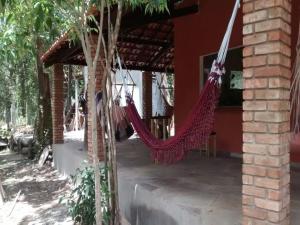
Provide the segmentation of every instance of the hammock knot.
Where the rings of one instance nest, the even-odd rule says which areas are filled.
[[[133,98],[130,93],[126,92],[125,93],[126,102],[129,104],[133,104],[134,103]]]
[[[222,74],[223,76],[226,72],[224,65],[220,63],[215,60],[214,61],[212,65],[211,71],[208,78],[209,81],[212,82],[216,85],[221,85],[222,81]]]

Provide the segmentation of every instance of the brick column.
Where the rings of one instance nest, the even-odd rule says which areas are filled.
[[[152,72],[143,72],[142,77],[143,75],[143,82],[142,80],[143,87],[142,91],[143,97],[143,118],[150,129],[150,119],[152,116]]]
[[[289,97],[291,70],[291,52],[290,48],[291,36],[291,0],[244,0],[243,10],[244,14],[243,21],[244,21],[243,34],[244,50],[243,54],[244,58],[244,89],[243,96],[244,100],[243,109],[243,187],[242,191],[243,209],[243,225],[290,225],[290,192],[289,188],[290,180],[289,125],[290,114]]]
[[[57,144],[65,142],[64,141],[64,126],[63,128],[64,122],[64,86],[63,88],[64,82],[64,78],[63,65],[61,64],[55,64],[54,67],[54,71],[52,87],[52,115],[53,137],[53,144]]]
[[[92,127],[91,111],[88,107],[88,128],[87,132],[88,140],[87,144],[88,148],[88,152],[89,160],[92,161],[93,154],[92,147],[92,131],[91,133]],[[104,160],[104,151],[102,139],[102,131],[100,123],[98,116],[97,117],[97,131],[98,139],[97,137],[98,143],[98,156],[101,162]],[[96,79],[96,88],[95,86],[96,92],[103,90],[102,89],[102,84],[103,70],[100,63],[101,55],[97,64],[96,75],[95,73]],[[92,55],[94,56],[96,52],[97,38],[98,37],[94,36],[94,41],[92,47]],[[87,97],[88,95],[87,101],[95,101],[95,95],[90,97],[89,93],[89,89],[90,85],[88,85]],[[90,76],[88,81],[89,83],[90,81]]]

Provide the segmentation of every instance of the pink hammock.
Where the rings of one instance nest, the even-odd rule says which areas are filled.
[[[165,140],[157,139],[149,130],[143,122],[135,106],[130,93],[126,91],[127,107],[126,110],[127,115],[139,136],[146,145],[150,148],[153,159],[157,162],[168,163],[173,163],[182,159],[189,150],[199,148],[202,144],[206,143],[213,128],[214,118],[214,113],[219,96],[219,87],[221,83],[221,76],[225,73],[224,64],[228,49],[230,37],[239,6],[240,0],[236,0],[234,10],[225,35],[217,58],[214,62],[209,76],[196,104],[189,114],[185,123],[177,132],[175,136]],[[123,75],[123,79],[125,90],[126,90],[126,77]],[[121,65],[120,60],[118,65]]]

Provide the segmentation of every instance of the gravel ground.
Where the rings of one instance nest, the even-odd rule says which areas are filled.
[[[73,223],[68,215],[66,207],[58,202],[60,197],[68,193],[70,187],[67,179],[61,176],[49,166],[39,167],[31,161],[18,154],[9,151],[9,150],[0,151],[0,176],[5,191],[8,198],[8,200],[2,207],[0,204],[0,225],[36,225],[40,224],[45,225],[71,225]],[[10,216],[9,215],[12,208],[15,197],[21,189],[21,194]]]

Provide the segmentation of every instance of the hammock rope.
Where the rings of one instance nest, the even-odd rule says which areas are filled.
[[[186,153],[190,150],[195,149],[206,143],[212,131],[214,122],[214,113],[219,97],[219,88],[221,84],[221,79],[225,72],[224,65],[229,46],[229,43],[237,13],[240,6],[240,0],[236,0],[235,6],[219,51],[217,59],[213,63],[209,76],[204,86],[196,103],[182,126],[176,133],[176,135],[166,140],[157,139],[149,130],[142,120],[136,108],[131,95],[128,90],[126,74],[122,72],[121,60],[118,56],[117,58],[119,64],[126,94],[126,100],[127,104],[126,111],[127,115],[139,136],[146,145],[150,148],[152,157],[156,162],[167,163],[173,163],[183,159]]]
[[[299,28],[298,39],[296,47],[296,57],[293,68],[292,82],[291,89],[291,123],[292,127],[291,148],[291,152],[293,153],[300,152],[300,22],[299,24]]]
[[[292,123],[290,124],[294,125],[292,127],[294,135],[296,135],[300,133],[300,22],[299,25],[299,30],[298,39],[296,47],[296,58],[293,69],[292,83],[291,88],[291,115],[292,113],[291,119]]]

